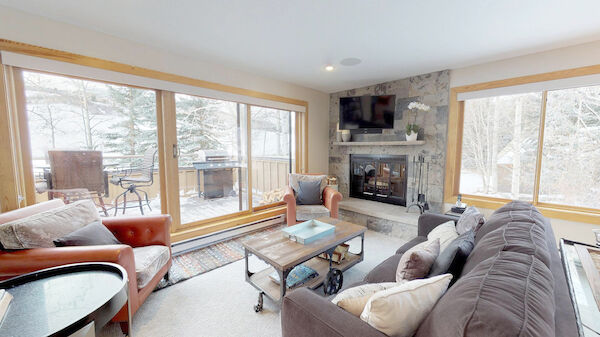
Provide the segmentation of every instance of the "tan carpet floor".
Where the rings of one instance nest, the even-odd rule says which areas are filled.
[[[279,307],[274,303],[265,297],[264,310],[260,313],[254,313],[253,306],[257,303],[258,291],[244,280],[244,261],[241,260],[192,278],[151,294],[133,318],[133,337],[240,336],[257,337],[281,336]],[[344,288],[362,279],[368,271],[395,252],[406,241],[401,239],[368,230],[365,237],[365,260],[344,273]],[[107,337],[123,337],[118,324],[108,324],[98,336]],[[264,268],[265,264],[253,256],[250,261],[250,269],[256,271]],[[351,251],[356,252],[360,250],[360,240],[356,239],[351,242]],[[321,287],[317,291],[322,292]]]

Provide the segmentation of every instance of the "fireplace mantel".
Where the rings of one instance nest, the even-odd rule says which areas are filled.
[[[354,141],[346,142],[333,142],[333,145],[338,146],[405,146],[422,145],[426,144],[426,140],[418,140],[414,141],[362,141],[352,142]]]

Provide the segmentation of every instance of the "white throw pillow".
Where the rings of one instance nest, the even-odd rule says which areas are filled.
[[[430,278],[413,280],[392,288],[380,291],[371,296],[361,314],[360,318],[376,329],[389,336],[400,337],[408,337],[413,336],[421,323],[433,308],[441,296],[445,293],[452,278],[452,274],[445,274]]]
[[[101,221],[93,200],[81,200],[61,207],[38,213],[31,216],[8,222],[0,225],[0,242],[5,249],[13,249],[46,248],[55,247],[53,240],[60,238],[95,221]]]
[[[384,283],[373,283],[360,285],[355,287],[349,288],[339,293],[331,302],[354,315],[359,317],[370,297],[377,292],[397,286],[399,283],[391,282],[386,282]]]
[[[459,236],[454,221],[449,221],[439,225],[432,230],[430,232],[427,236],[428,241],[432,241],[436,239],[440,239],[440,253],[444,251],[447,246]]]

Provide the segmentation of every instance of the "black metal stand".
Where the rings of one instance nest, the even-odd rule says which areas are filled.
[[[413,157],[413,185],[412,202],[406,209],[407,214],[412,207],[418,207],[420,214],[422,214],[429,209],[429,204],[427,200],[429,167],[429,162],[425,162],[425,159],[423,155],[419,155],[418,160]],[[423,172],[424,166],[426,171],[425,180],[423,183]]]

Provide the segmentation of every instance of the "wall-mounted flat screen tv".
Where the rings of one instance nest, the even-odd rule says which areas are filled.
[[[379,96],[369,96],[347,97],[340,98],[340,109],[339,118],[340,124],[339,128],[349,130],[359,130],[364,132],[368,132],[372,129],[390,129],[394,127],[395,102],[396,98],[395,95],[383,95]]]

